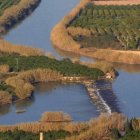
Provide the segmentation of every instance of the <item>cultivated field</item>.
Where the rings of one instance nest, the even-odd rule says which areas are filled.
[[[19,3],[21,1],[19,0],[0,0],[0,15],[2,15],[5,10],[10,7]]]
[[[112,62],[126,63],[133,64],[140,64],[140,59],[139,44],[140,46],[139,15],[140,13],[139,8],[140,0],[134,4],[134,1],[118,1],[117,5],[116,1],[109,1],[110,5],[106,5],[106,1],[102,1],[82,0],[74,9],[55,26],[51,33],[51,40],[53,44],[57,47],[62,50],[71,52],[90,57],[101,59]],[[99,2],[103,3],[100,6]],[[124,4],[118,4],[124,2]]]
[[[139,50],[140,44],[140,18],[139,20],[140,12],[140,5],[126,6],[98,6],[90,4],[84,9],[82,11],[79,17],[75,20],[74,20],[70,26],[85,28],[90,30],[91,31],[91,35],[90,37],[86,37],[86,36],[81,37],[81,35],[75,37],[75,38],[78,42],[82,43],[82,47],[90,47],[103,48],[124,49],[135,49]]]

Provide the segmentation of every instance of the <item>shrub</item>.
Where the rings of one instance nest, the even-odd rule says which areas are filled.
[[[2,52],[8,54],[17,54],[25,56],[39,56],[44,55],[43,51],[40,49],[38,49],[30,47],[18,45],[13,44],[1,39],[0,40],[0,52]]]
[[[84,0],[80,1],[80,2],[76,8],[75,8],[65,17],[55,26],[51,33],[51,40],[53,44],[63,50],[72,51],[74,50],[77,51],[80,49],[81,45],[73,40],[73,39],[69,34],[67,30],[67,27],[70,23],[71,22],[75,19],[83,7],[84,8],[89,2],[90,4],[91,0]]]
[[[67,114],[62,112],[45,112],[42,116],[40,121],[45,123],[46,122],[68,122],[72,120],[70,116],[70,115]]]
[[[10,72],[10,68],[9,65],[5,64],[4,65],[0,65],[0,73],[6,73]]]
[[[17,94],[18,98],[23,99],[31,96],[32,91],[33,93],[34,88],[32,84],[32,83],[41,82],[56,81],[61,80],[62,75],[55,71],[53,71],[49,69],[33,69],[35,70],[31,70],[19,73],[17,76],[11,77],[6,80],[6,84],[7,84],[15,88],[16,96]]]
[[[0,91],[0,105],[7,104],[12,102],[12,95],[11,95],[6,91]]]
[[[75,36],[79,36],[80,35],[90,37],[91,35],[91,31],[87,29],[79,27],[68,27],[67,29],[68,33],[74,37]]]

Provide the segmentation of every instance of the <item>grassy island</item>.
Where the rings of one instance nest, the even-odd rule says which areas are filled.
[[[4,56],[0,56],[0,62],[1,68],[3,71],[1,73],[1,77],[0,90],[2,91],[7,91],[7,95],[5,92],[5,98],[3,97],[0,101],[1,104],[5,104],[4,99],[9,103],[12,102],[12,99],[24,99],[30,97],[31,97],[33,90],[34,92],[34,86],[31,84],[38,82],[60,81],[63,81],[63,77],[85,77],[86,79],[90,79],[95,80],[99,77],[104,75],[104,72],[103,72],[97,68],[90,68],[86,66],[81,65],[72,63],[69,59],[66,59],[59,61],[58,60],[49,58],[45,56],[34,56],[26,57],[28,56],[10,55],[2,55]],[[5,66],[9,66],[8,69],[10,71],[4,71]],[[9,97],[8,95],[12,96],[12,98],[7,98]],[[3,96],[3,92],[0,95]],[[6,99],[10,99],[7,101]]]

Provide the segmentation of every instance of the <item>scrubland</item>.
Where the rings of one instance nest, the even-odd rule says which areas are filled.
[[[61,139],[70,140],[117,140],[125,138],[127,135],[135,131],[139,132],[139,120],[137,119],[133,119],[129,122],[127,119],[124,115],[115,113],[111,114],[112,115],[107,114],[103,114],[97,118],[91,119],[90,121],[84,122],[72,122],[68,120],[72,118],[69,115],[62,112],[46,112],[48,113],[44,113],[39,122],[27,123],[19,124],[11,126],[0,126],[0,135],[8,133],[6,134],[8,135],[10,131],[16,134],[16,131],[26,132],[25,135],[29,133],[32,133],[32,135],[39,135],[40,130],[41,131],[45,133],[44,134],[45,136],[46,132],[57,132],[61,134],[60,132],[65,132],[67,135]],[[53,136],[52,137],[56,134],[55,133],[51,135]],[[122,135],[123,133],[124,131],[124,135]],[[58,137],[57,135],[56,140]]]

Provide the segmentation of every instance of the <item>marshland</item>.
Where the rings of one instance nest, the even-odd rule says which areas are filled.
[[[10,104],[0,106],[0,123],[4,125],[26,122],[38,121],[42,113],[49,111],[64,111],[72,116],[72,120],[80,122],[80,123],[67,122],[60,124],[55,123],[46,128],[46,124],[41,122],[35,122],[18,126],[1,126],[1,131],[11,130],[11,132],[0,133],[0,137],[9,139],[12,135],[19,139],[21,138],[28,139],[32,137],[37,139],[39,138],[38,133],[40,129],[47,132],[43,135],[51,140],[50,135],[54,135],[54,139],[69,137],[68,139],[74,140],[78,139],[91,139],[94,135],[96,140],[101,140],[105,136],[109,139],[112,137],[119,139],[121,130],[126,130],[128,135],[125,136],[131,139],[131,135],[139,135],[139,120],[135,119],[132,121],[127,122],[125,117],[119,114],[105,115],[88,122],[82,122],[99,116],[104,109],[108,113],[116,112],[125,114],[129,118],[140,116],[139,109],[139,90],[140,74],[139,65],[121,64],[115,63],[101,62],[100,60],[92,59],[88,59],[85,57],[76,54],[64,52],[56,49],[59,46],[53,46],[50,37],[51,32],[55,25],[75,7],[79,2],[79,0],[68,2],[64,0],[54,1],[42,0],[32,12],[17,24],[7,32],[2,35],[2,39],[0,43],[1,48],[0,65],[1,79],[0,90],[5,91],[1,93],[2,97],[5,95],[7,100]],[[91,85],[87,85],[87,90],[83,83],[67,82],[60,80],[63,77],[85,77],[94,81]],[[108,80],[96,80],[101,76],[108,72],[112,72],[112,69],[118,71],[118,77],[112,81]],[[33,128],[38,125],[37,130],[32,130],[24,135],[27,128]],[[16,110],[23,110],[24,109],[27,111],[21,114],[16,114]],[[106,134],[100,135],[107,127],[110,128]],[[97,100],[93,100],[93,94],[96,94]],[[83,35],[89,33],[86,29]],[[109,119],[113,120],[109,123],[107,123]],[[26,99],[21,101],[17,98]],[[98,126],[93,129],[92,125]],[[117,125],[113,123],[117,121]],[[47,131],[51,129],[51,133]],[[89,87],[90,92],[87,91]],[[68,127],[65,126],[69,123]],[[65,7],[62,5],[68,5]],[[106,65],[108,69],[106,71]]]

